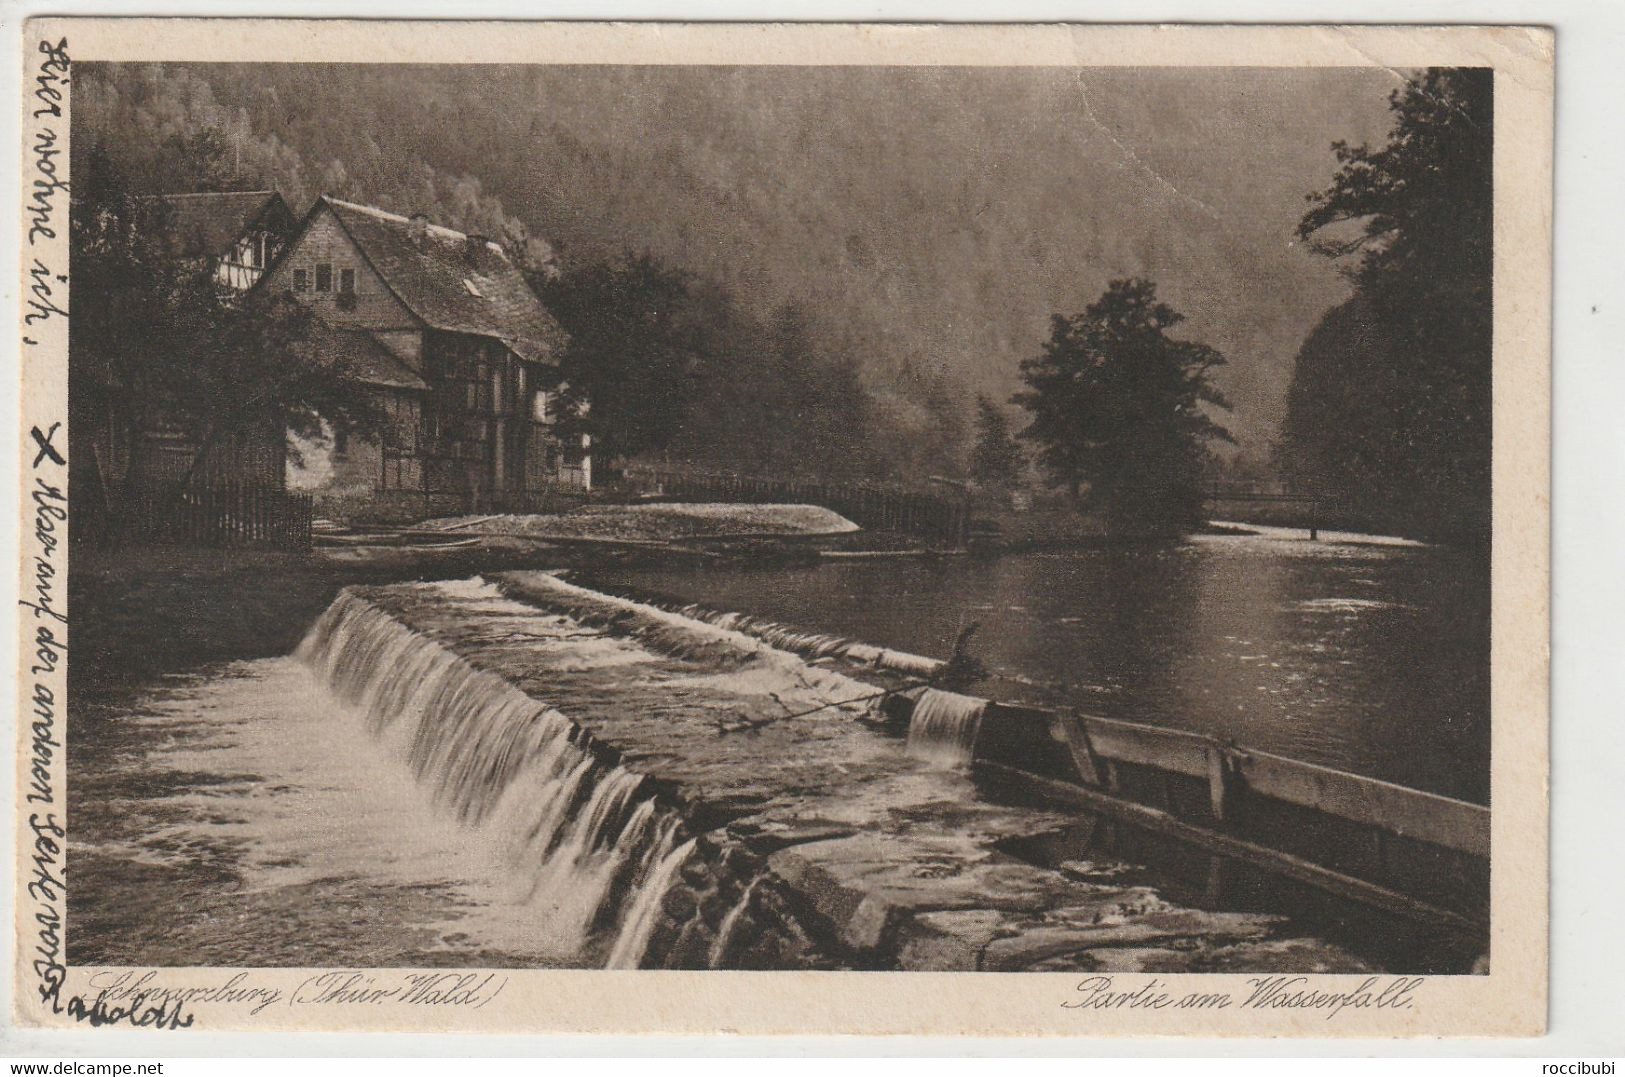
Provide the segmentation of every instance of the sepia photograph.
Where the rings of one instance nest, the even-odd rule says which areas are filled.
[[[326,970],[272,996],[215,974],[199,1000],[255,1017],[266,1003],[482,1005],[524,970],[1064,974],[1054,1011],[1147,1009],[1170,976],[1245,975],[1227,995],[1170,994],[1184,1008],[1409,1011],[1431,978],[1490,979],[1492,825],[1504,807],[1491,728],[1520,719],[1496,703],[1500,576],[1498,356],[1497,70],[1464,64],[1053,64],[384,62],[78,58],[72,36],[67,192],[54,208],[72,266],[62,413],[24,437],[25,525],[60,524],[65,581],[24,571],[25,672],[58,609],[73,609],[60,731],[66,880],[61,968],[144,970],[92,976],[82,995],[179,1020],[180,996],[134,989],[165,970]]]

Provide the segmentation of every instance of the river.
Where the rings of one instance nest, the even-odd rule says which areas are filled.
[[[169,678],[122,705],[82,708],[72,787],[74,824],[71,959],[75,965],[425,967],[604,967],[627,937],[646,946],[659,905],[624,894],[620,913],[596,930],[582,911],[630,841],[640,807],[624,803],[619,835],[601,848],[573,847],[567,836],[595,818],[589,798],[562,795],[581,783],[573,772],[515,782],[509,808],[462,820],[431,775],[416,776],[407,758],[412,741],[455,737],[459,724],[442,711],[422,712],[430,724],[403,738],[337,697],[323,676],[296,657],[231,663]],[[639,670],[644,705],[626,712],[651,729],[681,713],[681,741],[716,756],[700,768],[741,786],[777,769],[824,776],[828,786],[786,800],[778,839],[857,845],[866,880],[879,871],[896,896],[913,892],[917,901],[963,904],[982,889],[1002,908],[1017,893],[1125,920],[1153,913],[1176,926],[1140,934],[1151,956],[1169,936],[1201,940],[1174,956],[1187,961],[1214,950],[1213,959],[1258,972],[1271,963],[1360,972],[1356,953],[1384,968],[1458,972],[1474,956],[1451,948],[1420,956],[1415,931],[1347,905],[1328,910],[1282,881],[1126,827],[1046,804],[1022,790],[983,785],[961,769],[939,766],[845,718],[804,722],[811,739],[777,726],[771,766],[758,765],[759,736],[739,740],[749,755],[725,760],[733,744],[702,728],[703,710],[660,711],[657,697],[674,687]],[[743,963],[723,957],[726,917],[698,967],[828,967],[791,952]],[[678,867],[693,844],[651,844],[650,868]],[[504,721],[504,706],[470,698],[469,722]],[[1051,939],[1067,919],[1033,915],[1034,940]],[[593,660],[600,674],[627,669],[607,649]],[[580,799],[575,809],[541,823],[549,805]],[[733,920],[749,899],[737,886],[729,907]],[[487,776],[484,766],[460,766],[467,778]],[[429,677],[423,697],[447,698]]]
[[[932,725],[923,702],[903,736],[865,721],[873,685],[706,625],[580,588],[542,571],[356,588],[337,598],[293,655],[209,665],[75,701],[69,787],[74,824],[71,958],[76,964],[771,968],[926,967],[951,949],[955,968],[977,966],[976,932],[999,938],[998,968],[1179,968],[1461,971],[1474,961],[1482,941],[1424,932],[1171,840],[1056,805],[965,766],[951,721]],[[1422,713],[1450,672],[1447,647],[1422,644],[1449,616],[1423,601],[1423,580],[1464,618],[1457,555],[1434,549],[1297,543],[1280,538],[1200,539],[1174,548],[968,560],[833,562],[813,569],[659,575],[624,580],[923,651],[943,652],[966,617],[981,620],[977,652],[997,667],[1000,692],[1043,694],[1043,677],[1076,667],[1088,672],[1064,692],[1151,722],[1173,713],[1241,741],[1349,765],[1377,758],[1349,730],[1376,744],[1405,737],[1413,756],[1427,726],[1359,705],[1379,687]],[[1256,683],[1288,686],[1337,737],[1301,738],[1279,693],[1256,692],[1274,711],[1157,707],[1155,700],[1199,700],[1203,669],[1212,685],[1245,700]],[[882,893],[923,951],[852,917]],[[1440,755],[1435,786],[1467,774]],[[1382,662],[1407,670],[1404,695]],[[800,901],[828,903],[807,922]]]
[[[814,566],[713,570],[626,570],[602,577],[606,582],[942,658],[966,625],[976,623],[969,650],[993,672],[983,694],[1029,702],[1068,703],[1093,714],[1217,735],[1243,745],[1472,801],[1489,803],[1489,582],[1484,553],[1333,533],[1311,542],[1304,531],[1260,527],[1250,535],[1200,535],[1174,545],[1019,554],[983,560],[964,557],[826,560]]]

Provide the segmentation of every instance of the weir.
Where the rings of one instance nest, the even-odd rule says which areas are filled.
[[[1113,823],[1080,827],[1089,810],[986,784],[979,761],[994,713],[985,700],[928,687],[894,667],[842,657],[810,660],[729,627],[580,587],[547,573],[517,572],[479,580],[350,589],[322,616],[299,653],[334,693],[360,712],[380,747],[401,757],[449,815],[499,841],[541,935],[572,963],[620,968],[1132,969],[1276,969],[1285,950],[1306,967],[1354,972],[1383,966],[1356,951],[1371,931],[1360,919],[1233,906],[1213,886],[1212,855],[1145,845],[1137,828]],[[1436,946],[1416,948],[1422,971],[1464,971],[1475,953]]]
[[[1092,806],[1234,848],[1234,839],[1252,845],[1247,854],[1324,886],[1443,924],[1487,935],[1490,814],[1486,807],[1176,729],[1113,720],[1068,710],[962,698],[952,719],[942,711],[942,699],[929,689],[901,692],[887,702],[888,717],[909,729],[910,744],[952,766],[974,766],[987,777],[1007,773],[1028,786],[1044,787],[1051,802]],[[864,669],[870,677],[886,670],[930,681],[946,669],[943,661],[622,587],[624,597],[741,632],[814,661]],[[999,680],[1020,680],[1002,672]]]
[[[634,922],[623,911],[637,908],[641,888],[661,880],[682,823],[676,812],[658,806],[641,775],[597,757],[585,732],[564,716],[521,693],[495,675],[475,669],[432,640],[413,631],[351,592],[340,596],[309,633],[298,653],[346,703],[361,709],[380,744],[400,755],[433,791],[437,801],[466,824],[492,833],[516,871],[523,902],[535,909],[538,936],[569,953],[580,951],[596,928]]]
[[[969,767],[973,761],[976,742],[988,704],[985,700],[928,687],[919,694],[914,703],[907,734],[907,749],[911,755],[951,767]]]

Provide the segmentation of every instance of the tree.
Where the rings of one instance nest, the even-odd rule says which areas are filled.
[[[1371,302],[1359,294],[1327,312],[1307,337],[1297,354],[1277,456],[1285,477],[1297,491],[1328,495],[1340,513],[1347,514],[1362,527],[1383,531],[1406,531],[1406,517],[1421,507],[1406,504],[1403,495],[1411,448],[1397,436],[1408,396],[1391,331]]]
[[[164,201],[134,191],[103,153],[91,148],[77,173],[72,210],[72,266],[77,300],[70,330],[70,403],[75,431],[105,430],[109,421],[135,434],[162,429],[178,432],[194,450],[183,477],[189,483],[211,451],[247,430],[264,428],[280,438],[283,426],[306,437],[318,432],[322,419],[366,433],[380,429],[385,416],[371,392],[312,346],[310,311],[290,297],[252,291],[245,296],[220,290],[210,265],[181,257],[170,240],[169,212]],[[134,454],[130,478],[139,482],[141,454]]]
[[[1288,461],[1333,496],[1356,502],[1414,532],[1477,541],[1488,539],[1491,430],[1493,92],[1490,69],[1426,69],[1389,98],[1394,120],[1386,144],[1379,148],[1333,143],[1340,170],[1326,190],[1312,194],[1297,232],[1328,257],[1346,261],[1357,291],[1351,306],[1321,322],[1301,353],[1282,444]],[[1364,458],[1357,468],[1339,467],[1335,441],[1359,440]],[[1329,340],[1330,332],[1344,332],[1347,341]]]
[[[584,425],[593,436],[599,452],[609,458],[663,450],[681,427],[696,390],[698,369],[704,358],[701,317],[691,294],[691,278],[646,254],[583,266],[562,275],[550,270],[530,273],[531,284],[571,337],[561,367],[572,401],[591,403]]]
[[[985,395],[979,394],[977,398],[976,439],[971,455],[970,468],[971,478],[980,485],[1008,488],[1015,485],[1020,476],[1025,463],[1024,453],[1012,434],[1009,420],[1003,409]]]
[[[795,303],[784,304],[764,320],[746,312],[725,287],[669,267],[649,255],[627,256],[616,261],[588,265],[560,274],[530,274],[532,285],[571,336],[563,364],[571,402],[591,404],[577,424],[593,435],[601,455],[628,457],[653,454],[746,472],[853,474],[864,470],[869,458],[870,401],[855,358],[825,339],[810,312]]]
[[[1173,339],[1166,334],[1183,316],[1156,299],[1155,286],[1147,280],[1112,280],[1103,295],[1080,314],[1052,318],[1052,334],[1039,356],[1021,362],[1021,375],[1028,388],[1013,399],[1031,412],[1032,422],[1021,434],[1039,445],[1038,462],[1077,497],[1086,483],[1089,505],[1103,512],[1109,528],[1117,532],[1170,534],[1200,520],[1202,459],[1207,443],[1230,435],[1208,415],[1207,407],[1228,408],[1228,404],[1208,380],[1208,372],[1225,362],[1221,354],[1207,345]]]
[[[730,466],[784,474],[851,475],[862,471],[872,448],[868,443],[871,407],[854,357],[826,342],[807,308],[788,302],[775,309],[763,325],[750,327],[746,336],[748,351],[740,355],[731,372],[730,413],[721,420],[742,446],[742,456]]]

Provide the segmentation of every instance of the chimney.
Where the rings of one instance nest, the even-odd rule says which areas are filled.
[[[409,220],[409,235],[413,242],[421,248],[424,244],[427,235],[428,219],[427,215],[422,213],[414,213]]]
[[[465,237],[464,252],[466,261],[471,265],[476,264],[479,254],[486,246],[488,242],[487,237],[477,234],[469,234]]]

